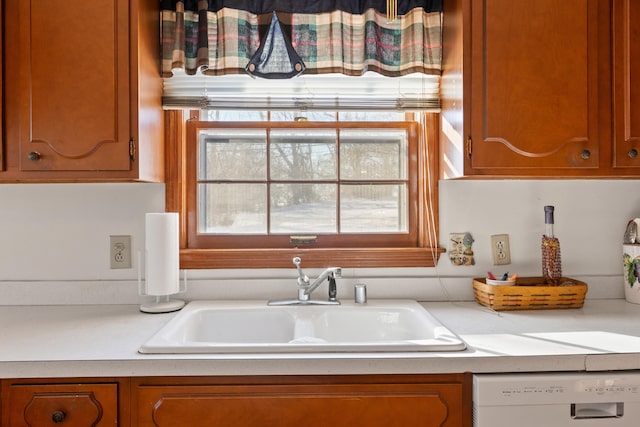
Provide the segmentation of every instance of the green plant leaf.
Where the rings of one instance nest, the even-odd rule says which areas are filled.
[[[635,269],[636,264],[640,263],[640,258],[637,257],[631,261],[629,256],[629,263],[627,265],[627,259],[628,255],[625,254],[625,266],[627,275],[627,280],[630,287],[634,286],[636,282]]]

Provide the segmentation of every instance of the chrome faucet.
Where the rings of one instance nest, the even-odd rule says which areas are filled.
[[[294,305],[294,304],[336,305],[340,304],[336,297],[337,292],[335,278],[341,278],[342,269],[339,267],[330,267],[326,269],[311,283],[309,277],[301,270],[301,257],[294,257],[292,261],[296,267],[298,274],[297,282],[298,292],[298,299],[269,301],[268,305]],[[326,280],[329,282],[329,296],[328,300],[311,300],[311,293]]]

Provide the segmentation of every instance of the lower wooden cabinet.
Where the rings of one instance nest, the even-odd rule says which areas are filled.
[[[20,427],[69,426],[67,427],[112,426],[121,425],[118,421],[118,383],[56,384],[31,384],[11,383],[3,387],[2,406],[2,426]]]
[[[385,375],[381,376],[281,377],[173,379],[135,379],[132,391],[132,425],[143,427],[196,426],[225,426],[244,427],[255,426],[300,427],[407,426],[442,427],[471,426],[471,397],[468,377],[461,375],[406,376]]]
[[[217,426],[250,427],[353,427],[357,426],[378,427],[409,426],[432,427],[472,427],[471,373],[438,375],[355,375],[168,377],[25,379],[0,379],[0,427],[103,427],[107,426],[136,427],[210,427]]]

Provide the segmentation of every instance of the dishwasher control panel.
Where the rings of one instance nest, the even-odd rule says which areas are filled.
[[[619,379],[580,379],[567,385],[565,380],[557,383],[552,379],[547,383],[541,384],[507,385],[496,387],[496,392],[507,398],[511,398],[526,397],[540,395],[548,395],[560,396],[570,394],[578,396],[614,396],[623,393],[627,393],[636,394],[640,392],[640,383],[634,381],[630,382]]]

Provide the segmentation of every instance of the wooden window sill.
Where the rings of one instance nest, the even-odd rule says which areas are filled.
[[[420,248],[333,248],[319,249],[184,249],[180,250],[181,269],[220,269],[227,268],[231,269],[272,268],[292,268],[292,257],[299,256],[304,259],[305,267],[318,268],[324,268],[331,264],[345,268],[415,267],[434,267],[444,249]]]

